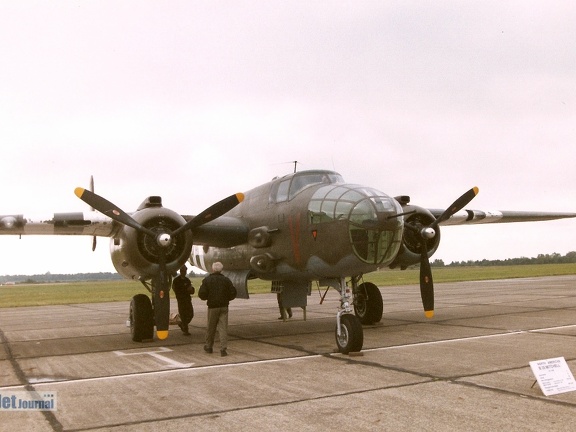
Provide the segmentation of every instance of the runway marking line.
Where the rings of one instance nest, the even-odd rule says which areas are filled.
[[[118,356],[124,356],[145,355],[149,355],[167,364],[163,367],[183,368],[187,368],[193,365],[195,363],[181,363],[171,359],[163,355],[159,354],[159,352],[172,352],[173,350],[169,348],[165,347],[158,347],[158,350],[154,351],[144,351],[132,352],[128,353],[120,351],[112,351]]]
[[[144,375],[148,376],[175,373],[186,371],[192,372],[230,367],[235,367],[262,364],[300,360],[324,357],[326,355],[320,354],[316,354],[312,355],[306,355],[294,357],[243,362],[222,364],[183,368],[178,368],[166,370],[137,373],[100,377],[74,379],[48,382],[45,382],[34,384],[35,387],[42,386],[53,386],[61,384],[80,383],[111,380],[125,378],[140,377]],[[21,387],[21,385],[16,386],[0,387],[0,390],[15,387]]]
[[[138,377],[145,375],[155,375],[175,373],[180,373],[184,371],[201,371],[213,369],[241,367],[243,366],[303,360],[307,360],[325,357],[340,356],[346,356],[345,354],[337,353],[329,353],[327,354],[315,354],[284,358],[241,362],[202,366],[197,367],[177,368],[168,370],[116,375],[112,376],[74,379],[62,381],[56,381],[39,383],[35,383],[33,387],[51,386],[55,386],[63,384],[93,382]],[[572,328],[576,325],[566,325],[539,329],[510,331],[495,334],[442,340],[438,341],[425,342],[362,350],[363,353],[370,352],[381,351],[411,347],[431,345],[474,340],[508,336],[522,334],[543,332],[552,330]],[[0,390],[21,387],[21,385],[16,386],[0,387]],[[145,354],[146,352],[133,353],[136,354]]]
[[[576,327],[576,325],[567,325],[563,326],[559,326],[546,328],[527,330],[515,330],[502,333],[493,334],[487,335],[466,337],[462,338],[448,339],[437,341],[423,342],[385,347],[362,350],[364,352],[381,351],[417,346],[422,346],[440,344],[455,342],[474,340],[507,336],[512,335],[528,333],[535,333],[568,328]]]

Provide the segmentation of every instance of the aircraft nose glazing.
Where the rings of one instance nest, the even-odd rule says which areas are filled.
[[[354,252],[363,262],[380,264],[393,259],[400,246],[403,224],[403,219],[397,215],[401,213],[401,206],[396,200],[377,190],[355,185],[341,184],[322,187],[317,190],[310,201],[309,210],[312,223],[319,224],[342,223],[347,222],[350,241]]]

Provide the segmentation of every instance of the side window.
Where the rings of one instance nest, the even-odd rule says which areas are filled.
[[[279,184],[278,190],[276,196],[276,202],[280,202],[287,201],[288,199],[288,194],[290,182],[290,180],[285,180]]]
[[[299,176],[295,176],[292,181],[289,198],[291,199],[303,189],[307,186],[314,183],[312,176],[308,175],[303,175]]]

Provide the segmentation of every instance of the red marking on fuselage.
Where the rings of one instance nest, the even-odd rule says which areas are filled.
[[[301,256],[300,255],[300,247],[299,243],[300,237],[300,213],[296,213],[294,220],[295,219],[293,224],[293,220],[292,215],[289,216],[288,220],[292,246],[294,255],[294,261],[299,265]]]

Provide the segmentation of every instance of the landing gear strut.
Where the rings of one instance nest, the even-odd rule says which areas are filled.
[[[363,332],[362,325],[359,319],[353,314],[350,302],[351,294],[350,290],[347,286],[344,277],[338,282],[334,281],[335,288],[339,289],[341,297],[341,301],[340,308],[337,314],[337,320],[335,334],[336,343],[339,351],[344,354],[361,351],[363,343]]]

